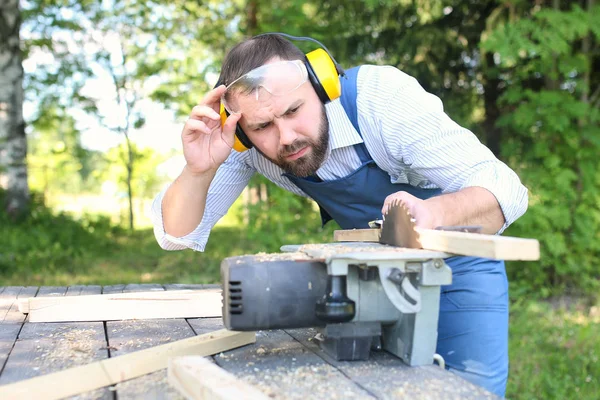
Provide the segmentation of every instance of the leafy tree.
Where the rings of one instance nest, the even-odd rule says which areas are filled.
[[[140,148],[134,143],[128,144],[124,143],[119,146],[111,148],[105,156],[108,163],[101,177],[107,180],[116,180],[120,189],[116,195],[120,197],[131,189],[133,192],[138,193],[137,199],[145,199],[153,197],[160,189],[165,177],[158,175],[156,167],[158,165],[166,159],[166,155],[159,154],[149,148]],[[133,163],[131,170],[123,160],[127,158],[131,152]],[[130,209],[134,207],[133,202],[129,202],[129,198],[127,198]],[[130,171],[134,172],[132,175]]]
[[[498,26],[483,43],[483,50],[493,53],[506,89],[498,101],[502,113],[497,125],[506,132],[502,147],[503,154],[518,171],[531,190],[530,209],[523,219],[512,230],[515,234],[539,238],[542,245],[542,258],[538,269],[527,267],[515,269],[513,273],[523,285],[530,287],[582,287],[590,290],[598,287],[597,268],[600,252],[600,175],[597,158],[600,151],[599,105],[600,81],[599,65],[600,7],[590,2],[561,2],[556,0],[543,6],[537,4]]]
[[[89,181],[94,179],[93,172],[98,164],[94,162],[93,152],[82,147],[79,131],[76,127],[76,120],[57,104],[50,104],[44,103],[44,112],[35,120],[31,121],[31,131],[28,135],[28,163],[31,189],[43,192],[44,198],[59,193],[78,193],[89,187]]]

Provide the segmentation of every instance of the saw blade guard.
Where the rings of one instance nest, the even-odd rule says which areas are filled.
[[[392,276],[396,273],[400,271],[396,268],[392,267],[379,267],[379,275],[382,286],[391,303],[400,311],[405,314],[411,314],[419,312],[421,309],[421,295],[419,291],[411,282],[408,274],[402,274],[401,282],[399,285]]]

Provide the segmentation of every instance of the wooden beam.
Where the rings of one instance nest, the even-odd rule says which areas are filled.
[[[113,294],[66,297],[33,297],[19,303],[20,312],[29,313],[29,322],[65,322],[88,321],[103,321],[135,319],[188,318],[211,317],[220,317],[222,313],[221,289],[210,289],[208,290],[186,291],[169,291]]]
[[[255,332],[232,332],[224,329],[209,333],[154,347],[136,352],[33,378],[2,386],[0,386],[0,399],[37,399],[41,400],[56,399],[72,396],[102,387],[113,385],[118,383],[163,369],[168,367],[169,358],[193,354],[203,356],[215,354],[255,342]]]
[[[528,261],[539,260],[540,254],[539,242],[535,239],[462,232],[427,229],[415,227],[415,245],[410,247],[434,251],[440,251],[452,254],[506,260],[523,260]],[[352,230],[334,230],[334,241],[341,242],[353,242],[357,241],[368,242],[379,242],[381,229],[354,229]]]
[[[379,229],[354,229],[350,230],[334,230],[334,241],[339,242],[379,242],[380,238],[381,230]]]
[[[521,260],[528,261],[539,260],[540,256],[540,249],[538,240],[533,239],[472,233],[436,230],[419,228],[414,228],[418,235],[417,239],[423,249],[441,251],[455,254],[503,260]]]
[[[239,379],[232,374],[226,371],[204,357],[196,356],[184,356],[170,359],[168,370],[168,383],[180,392],[186,399],[193,400],[215,399],[216,400],[237,400],[242,399],[267,400],[271,398],[253,386]]]
[[[75,299],[71,296],[49,296],[27,297],[18,299],[18,307],[20,312],[25,313],[29,312],[30,303],[34,304],[38,307],[43,306],[46,301],[50,299],[54,300],[54,302],[76,302],[77,299],[101,299],[105,300],[114,299],[128,299],[145,300],[150,299],[178,297],[184,295],[207,292],[219,290],[220,289],[212,289],[192,290],[186,289],[184,290],[155,290],[140,292],[114,293],[105,294],[83,295],[80,296]]]

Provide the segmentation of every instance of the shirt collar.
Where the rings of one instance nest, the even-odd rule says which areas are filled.
[[[329,123],[330,142],[329,145],[330,150],[334,150],[340,148],[354,145],[363,142],[363,140],[352,124],[347,115],[339,99],[337,99],[325,105],[326,112]]]

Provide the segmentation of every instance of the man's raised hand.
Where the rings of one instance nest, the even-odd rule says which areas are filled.
[[[234,137],[236,125],[240,118],[240,114],[231,114],[222,127],[219,111],[220,107],[220,98],[227,88],[222,85],[207,93],[200,103],[193,108],[182,132],[183,153],[187,163],[186,167],[191,173],[200,174],[215,170],[228,158],[234,143]]]

